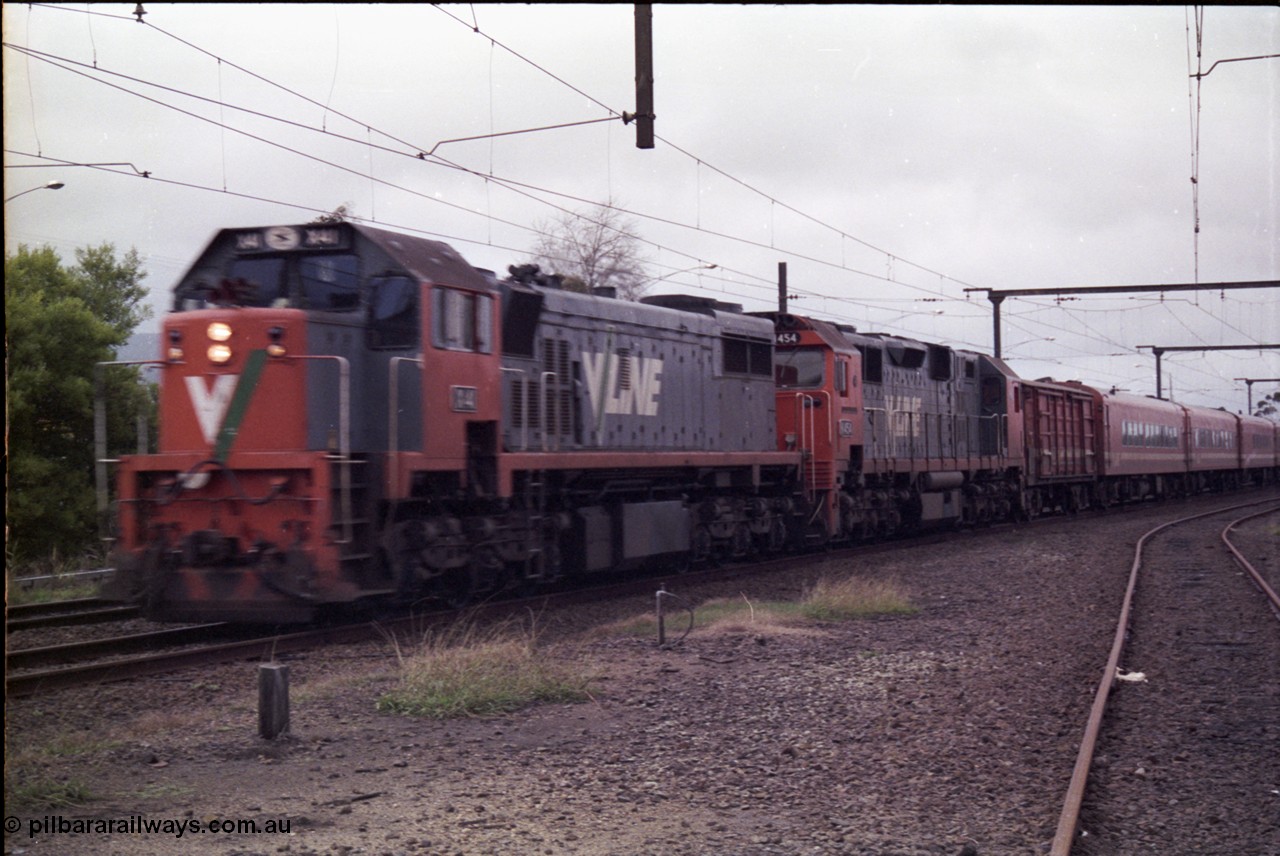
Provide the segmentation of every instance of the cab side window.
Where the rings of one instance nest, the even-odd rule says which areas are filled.
[[[492,297],[454,289],[436,287],[432,293],[432,343],[436,348],[491,353],[493,346],[493,332]]]
[[[412,348],[417,346],[419,321],[417,287],[411,278],[404,276],[374,277],[371,282],[369,307],[368,338],[369,347],[377,349],[398,348]]]

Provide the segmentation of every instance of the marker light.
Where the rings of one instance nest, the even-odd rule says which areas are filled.
[[[229,325],[223,322],[212,322],[207,329],[207,335],[210,340],[216,342],[226,342],[232,337],[232,331]]]
[[[208,349],[207,354],[209,361],[215,364],[224,364],[230,361],[232,357],[232,350],[227,344],[212,344]]]
[[[280,342],[284,335],[284,328],[277,326],[273,326],[268,331],[268,335],[271,341],[266,350],[271,357],[283,357],[287,352],[286,348]]]
[[[176,328],[170,328],[167,332],[167,336],[170,343],[166,351],[166,357],[171,362],[178,362],[182,360],[184,356],[184,352],[181,346],[183,337],[181,331]]]

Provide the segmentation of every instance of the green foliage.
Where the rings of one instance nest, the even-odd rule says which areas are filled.
[[[113,359],[114,349],[126,343],[135,326],[148,316],[138,254],[132,249],[119,261],[111,244],[77,250],[77,265],[67,268],[52,248],[20,248],[5,258],[9,480],[6,515],[8,556],[23,562],[54,553],[75,554],[92,547],[96,531],[93,486],[93,388],[95,363]],[[150,393],[139,384],[137,370],[121,369],[104,374],[109,399],[109,455],[136,445],[135,414],[150,400]]]
[[[60,780],[38,775],[33,778],[10,781],[10,777],[6,774],[6,802],[26,808],[47,809],[68,808],[82,806],[94,800],[94,795],[88,787],[78,779]]]

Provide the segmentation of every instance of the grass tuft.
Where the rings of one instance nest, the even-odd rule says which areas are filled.
[[[6,544],[6,584],[7,602],[12,605],[18,605],[94,597],[99,594],[100,582],[84,582],[74,574],[84,568],[102,567],[101,557],[92,554],[70,557],[62,556],[55,552],[44,558],[18,562],[13,551]],[[54,577],[39,584],[23,584],[22,577]]]
[[[93,794],[86,785],[75,779],[59,781],[43,777],[36,777],[20,781],[10,781],[10,777],[6,775],[5,799],[7,803],[30,808],[62,808],[82,806],[93,800]]]
[[[401,656],[400,685],[377,699],[378,711],[441,719],[468,716],[488,716],[514,711],[538,702],[580,702],[591,698],[588,689],[594,678],[538,646],[533,632],[513,632],[510,627],[481,631],[470,625],[426,637],[417,652]]]
[[[822,621],[842,620],[884,614],[911,614],[917,611],[900,585],[891,580],[873,580],[856,577],[848,577],[841,579],[821,578],[806,592],[800,604],[800,613],[810,619]]]
[[[691,628],[689,610],[679,603],[669,604],[665,622],[667,636],[678,636],[689,630],[711,630],[723,632],[792,632],[814,622],[850,620],[884,614],[911,614],[917,612],[904,588],[892,580],[870,580],[859,578],[822,578],[804,593],[799,601],[751,601],[745,596],[711,600],[698,605],[693,611],[693,623]],[[657,618],[649,612],[599,628],[593,635],[650,637],[657,634]]]

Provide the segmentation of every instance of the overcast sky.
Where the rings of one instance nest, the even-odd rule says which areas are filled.
[[[49,244],[71,262],[75,248],[107,242],[142,254],[156,305],[219,227],[305,222],[342,204],[368,223],[446,240],[474,264],[503,273],[532,249],[536,224],[611,199],[637,225],[656,292],[700,292],[756,310],[775,308],[778,262],[787,262],[794,311],[990,352],[990,303],[966,290],[1280,280],[1280,58],[1221,64],[1197,85],[1189,75],[1220,60],[1280,53],[1280,11],[1273,7],[1207,7],[1198,27],[1190,7],[656,6],[653,13],[657,148],[636,149],[634,127],[618,120],[463,142],[464,138],[606,119],[636,110],[632,5],[146,4],[145,24],[134,20],[134,3],[58,5],[4,3],[5,197],[58,180],[65,188],[27,193],[5,204],[6,247]],[[1047,296],[1005,302],[1005,355],[1019,373],[1154,393],[1154,357],[1135,347],[1259,344],[1280,342],[1280,291],[1260,290],[1125,295],[1060,302]],[[1246,378],[1280,378],[1280,351],[1166,354],[1163,367],[1176,399],[1243,410]]]

